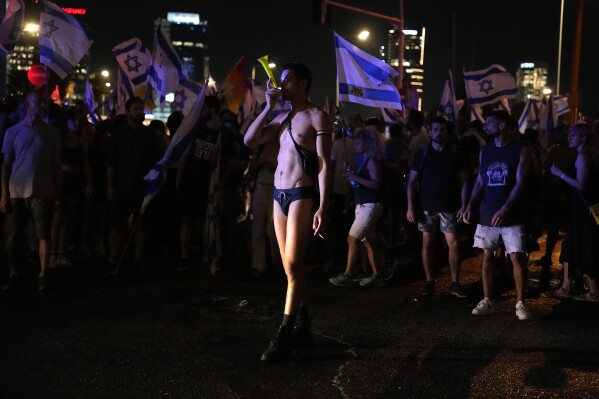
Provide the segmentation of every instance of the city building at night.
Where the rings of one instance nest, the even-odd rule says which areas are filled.
[[[424,26],[420,31],[411,29],[403,29],[404,42],[403,69],[404,73],[403,80],[403,86],[412,86],[418,94],[419,107],[421,106],[423,91],[424,93],[424,57],[426,28]],[[386,50],[382,45],[381,50],[381,58],[396,69],[399,65],[399,55],[398,48],[400,44],[400,38],[399,31],[395,29],[390,29],[388,35]]]
[[[518,91],[517,99],[522,102],[526,102],[528,98],[538,99],[542,99],[543,96],[550,92],[547,86],[547,65],[543,63],[524,62],[520,64],[520,68],[516,72],[516,83]]]
[[[161,22],[181,60],[188,74],[189,78],[195,81],[203,82],[209,75],[209,58],[205,41],[205,36],[207,29],[207,21],[202,21],[199,14],[195,13],[172,12],[168,12],[166,19],[159,19],[155,20],[155,31]]]

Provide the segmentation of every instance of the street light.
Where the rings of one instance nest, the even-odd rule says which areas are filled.
[[[107,70],[102,70],[101,73],[101,75],[105,78],[109,77],[110,75],[109,71]]]
[[[364,41],[369,37],[370,33],[368,30],[364,30],[360,32],[357,37],[358,37],[359,40]]]

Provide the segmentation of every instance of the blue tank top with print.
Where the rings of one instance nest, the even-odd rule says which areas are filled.
[[[502,147],[497,147],[493,140],[481,149],[481,162],[479,170],[480,177],[485,185],[483,198],[480,207],[480,217],[479,224],[487,226],[491,226],[491,222],[494,214],[504,205],[510,195],[512,189],[516,183],[516,175],[520,156],[524,143],[518,139],[513,139]],[[521,206],[522,202],[520,197],[513,206],[502,224],[502,227],[522,224],[524,219],[522,212],[525,207]]]

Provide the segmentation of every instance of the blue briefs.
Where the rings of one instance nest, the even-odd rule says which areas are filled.
[[[304,187],[299,187],[287,189],[277,189],[276,186],[273,190],[273,196],[275,200],[279,203],[282,213],[287,217],[289,209],[291,203],[298,200],[309,198],[314,198],[315,194],[315,190],[314,186],[302,186]]]

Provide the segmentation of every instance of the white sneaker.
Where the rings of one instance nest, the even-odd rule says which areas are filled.
[[[516,316],[517,316],[519,320],[525,320],[529,319],[530,315],[530,312],[525,304],[521,301],[519,301],[516,305]]]
[[[73,265],[71,261],[64,255],[61,254],[56,256],[56,267],[72,267]]]
[[[485,298],[483,298],[472,311],[473,316],[474,315],[487,315],[492,314],[496,311],[495,310],[494,302]]]
[[[381,287],[385,286],[385,281],[382,279],[373,275],[373,276],[365,278],[360,281],[359,285],[363,287]]]

